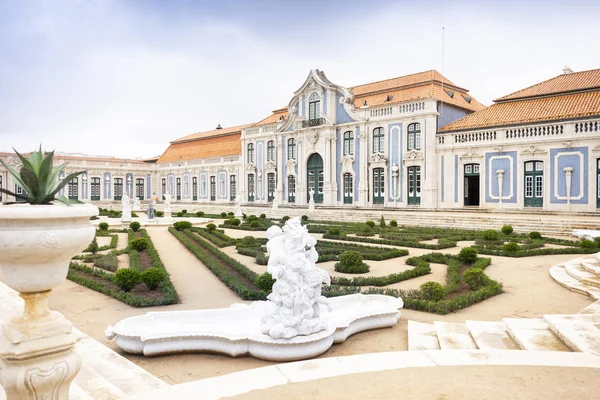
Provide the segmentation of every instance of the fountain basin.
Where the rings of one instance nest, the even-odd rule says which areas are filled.
[[[328,322],[327,329],[310,335],[294,337],[290,339],[275,339],[260,332],[261,319],[273,311],[274,304],[268,301],[259,301],[248,304],[235,304],[228,308],[204,310],[161,312],[150,312],[144,315],[125,319],[106,329],[105,334],[110,339],[115,339],[117,346],[127,353],[149,356],[194,352],[205,352],[225,354],[234,357],[248,355],[270,361],[293,361],[311,358],[324,353],[335,343],[341,343],[353,334],[367,330],[394,326],[398,321],[403,303],[402,299],[389,296],[355,294],[328,299],[332,311],[323,310]]]

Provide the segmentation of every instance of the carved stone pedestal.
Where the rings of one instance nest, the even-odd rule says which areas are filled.
[[[0,383],[6,392],[7,400],[67,400],[69,396],[69,387],[81,366],[81,358],[72,351],[77,340],[74,335],[70,333],[33,340],[13,345],[5,336],[0,335]]]

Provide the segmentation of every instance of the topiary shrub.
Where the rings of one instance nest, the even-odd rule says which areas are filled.
[[[146,285],[149,290],[154,290],[158,288],[162,282],[166,280],[167,276],[166,272],[159,268],[155,267],[152,267],[145,270],[141,275],[141,281]]]
[[[361,228],[361,231],[356,234],[359,236],[374,236],[373,229],[370,225],[366,224]]]
[[[513,233],[513,227],[509,225],[506,225],[501,228],[501,232],[506,235],[509,235]]]
[[[135,250],[139,252],[146,250],[148,246],[146,239],[142,238],[135,238],[137,239],[133,239],[130,243],[130,247]]]
[[[227,212],[221,212],[220,214],[222,218],[226,218],[227,216]]]
[[[234,216],[234,212],[228,212],[227,215],[230,216]]]
[[[484,286],[487,280],[486,276],[481,268],[470,268],[465,271],[462,276],[462,280],[468,286],[470,290],[476,290]]]
[[[240,219],[236,218],[233,218],[229,220],[229,224],[235,226],[239,226],[241,223]]]
[[[188,221],[178,221],[172,224],[177,231],[182,231],[185,229],[189,229],[192,227],[192,223]]]
[[[245,237],[239,240],[238,244],[242,247],[254,247],[256,243],[256,241],[254,237],[250,236],[245,236]]]
[[[266,219],[266,214],[262,213],[263,214],[260,214],[259,218],[262,219]]]
[[[310,218],[306,215],[302,215],[301,218],[302,222],[306,223],[308,220]]]
[[[109,224],[105,222],[101,222],[98,226],[101,231],[107,231],[109,228]]]
[[[391,220],[390,222],[390,226],[393,227],[397,227],[397,225],[398,225],[396,220]]]
[[[507,242],[502,246],[502,250],[506,252],[515,252],[520,250],[520,247],[518,243],[514,242]]]
[[[183,209],[182,212],[182,213],[187,214],[188,210],[187,212],[187,209]]]
[[[582,241],[581,239],[580,246],[581,248],[590,250],[599,248],[598,247],[598,244],[594,241],[583,239]]]
[[[498,231],[492,230],[486,230],[482,232],[482,239],[488,241],[498,241],[500,237]]]
[[[155,211],[155,216],[158,217],[164,217],[164,211]]]
[[[353,274],[369,272],[370,269],[368,265],[363,262],[363,257],[361,253],[356,251],[350,250],[342,253],[339,257],[339,262],[334,265],[335,271],[345,273],[353,273]]]
[[[380,219],[379,225],[381,228],[385,228],[386,227],[386,223],[384,218],[383,215],[382,215]]]
[[[375,226],[375,225],[374,221],[369,221],[371,220],[367,221],[364,223],[370,227],[370,228],[374,228]]]
[[[140,272],[136,269],[127,268],[125,269],[121,269],[116,272],[113,278],[113,283],[119,287],[122,291],[128,292],[132,291],[135,287],[141,280],[141,276]]]
[[[542,239],[542,237],[541,233],[536,231],[533,231],[529,233],[529,238],[532,239]]]
[[[272,291],[273,284],[275,283],[275,279],[273,279],[270,273],[266,272],[256,277],[255,281],[255,285],[261,290],[268,293]]]
[[[600,235],[599,237],[595,237],[594,240],[598,245],[599,247],[600,245]]]
[[[284,223],[287,222],[290,218],[290,217],[286,215],[286,217],[285,215],[282,219],[282,223],[286,224]]]
[[[423,283],[420,287],[421,295],[422,299],[430,301],[439,301],[445,298],[446,294],[445,289],[442,285],[436,282],[430,281]]]
[[[129,223],[129,227],[133,232],[137,232],[140,228],[141,226],[139,222],[136,221]]]
[[[176,217],[182,217],[184,216],[183,212],[177,212],[176,215]]]
[[[341,232],[340,228],[334,227],[335,228],[330,228],[327,232],[327,234],[331,235],[338,236],[342,233]]]
[[[462,262],[468,264],[473,264],[477,259],[477,253],[476,249],[470,247],[466,247],[466,248],[461,249],[458,255],[458,259]]]
[[[94,237],[94,238],[87,248],[83,251],[86,252],[92,252],[90,253],[95,254],[98,252],[99,248],[96,237]]]
[[[247,216],[244,212],[242,215],[242,219],[246,220]]]
[[[196,211],[196,216],[198,217],[202,217],[204,214],[204,212],[202,211],[198,211],[197,213]]]
[[[260,225],[259,221],[255,220],[254,220],[250,222],[249,226],[252,228],[259,228],[260,226]]]
[[[215,224],[211,223],[210,223],[206,225],[206,230],[210,233],[211,233],[216,230],[217,226]]]

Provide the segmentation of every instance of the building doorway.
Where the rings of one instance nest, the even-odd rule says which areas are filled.
[[[417,166],[408,167],[408,205],[419,205],[421,196],[421,167]]]
[[[275,195],[276,182],[275,177],[275,173],[270,173],[267,175],[268,191],[268,202],[273,202]]]
[[[525,192],[524,207],[543,207],[543,161],[529,161],[525,163]]]
[[[384,173],[384,168],[373,168],[373,204],[384,204],[384,192],[385,188]]]
[[[480,206],[480,164],[466,164],[464,167],[464,206]]]
[[[323,178],[324,180],[323,160],[321,156],[317,153],[313,153],[309,158],[307,164],[308,188],[307,197],[307,201],[311,200],[310,199],[310,194],[312,189],[314,192],[314,203],[323,203]]]

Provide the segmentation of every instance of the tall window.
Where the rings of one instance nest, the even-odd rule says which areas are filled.
[[[296,180],[294,176],[288,176],[288,203],[295,203],[295,192]]]
[[[235,175],[231,175],[230,178],[230,200],[233,201],[235,200],[237,193],[236,181],[236,177]]]
[[[309,99],[309,120],[314,120],[320,117],[320,99],[318,94],[316,93],[312,93]]]
[[[164,177],[162,180],[162,193],[163,197],[166,192],[166,180]],[[164,200],[164,197],[163,198]]]
[[[421,150],[421,132],[419,123],[413,123],[408,126],[408,130],[407,141],[408,139],[407,148],[409,150]]]
[[[141,200],[145,199],[144,198],[144,179],[142,178],[137,178],[136,181],[136,197]]]
[[[176,183],[176,196],[177,200],[181,200],[181,178],[177,178]]]
[[[247,162],[250,163],[254,163],[254,145],[253,143],[249,143],[247,146]]]
[[[352,131],[348,131],[344,133],[343,144],[343,154],[346,155],[353,155],[354,153],[354,134]]]
[[[343,178],[344,204],[352,204],[353,202],[353,178],[352,174],[348,173],[345,173],[343,177]]]
[[[268,202],[273,202],[275,195],[276,181],[275,177],[275,173],[270,173],[267,175],[268,189]]]
[[[216,199],[216,177],[214,176],[210,176],[210,199],[211,201],[215,201]]]
[[[254,200],[254,186],[255,186],[254,182],[255,182],[254,178],[254,174],[249,174],[248,177],[248,189],[247,187],[248,193],[248,202],[253,202]]]
[[[23,194],[23,189],[20,185],[16,184],[15,185],[15,193],[18,194]]]
[[[379,127],[373,130],[373,153],[383,153],[384,151],[384,133],[383,128]]]
[[[91,200],[94,201],[99,201],[100,199],[100,183],[101,179],[98,177],[92,177],[91,180]]]
[[[193,177],[192,180],[192,194],[193,200],[197,200],[198,196],[198,184],[197,177]]]
[[[121,200],[123,193],[123,179],[121,178],[114,178],[114,199],[117,200]]]
[[[275,160],[274,141],[273,142],[272,140],[267,142],[267,161],[273,161]]]
[[[288,138],[288,160],[296,160],[296,143],[294,138],[290,138],[289,140]]]
[[[78,178],[73,178],[68,184],[68,198],[72,200],[77,200],[78,198]]]

